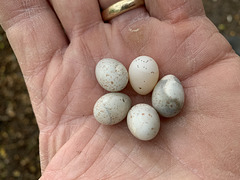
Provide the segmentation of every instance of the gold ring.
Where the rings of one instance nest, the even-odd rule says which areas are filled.
[[[102,17],[104,21],[108,21],[119,15],[120,15],[128,11],[136,8],[140,6],[144,5],[144,0],[122,0],[114,4],[107,8],[108,9],[103,10],[102,15]]]

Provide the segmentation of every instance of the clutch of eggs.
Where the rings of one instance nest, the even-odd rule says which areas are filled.
[[[157,134],[160,128],[160,118],[158,114],[164,117],[174,117],[180,112],[183,107],[184,101],[184,90],[179,80],[173,75],[168,75],[164,77],[158,82],[159,76],[159,71],[157,63],[150,57],[146,56],[140,56],[132,61],[129,67],[129,74],[123,64],[114,59],[108,58],[102,59],[97,65],[95,70],[96,78],[101,87],[110,92],[113,92],[104,95],[97,100],[93,110],[95,119],[100,123],[106,125],[113,125],[120,122],[127,117],[127,124],[130,132],[137,138],[144,141],[153,139]],[[152,96],[152,106],[145,104],[137,104],[131,108],[131,101],[130,97],[122,93],[117,93],[125,88],[128,82],[128,78],[134,91],[141,95],[146,95],[153,91]]]

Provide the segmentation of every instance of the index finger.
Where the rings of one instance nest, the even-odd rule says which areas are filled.
[[[6,1],[2,0],[0,2],[0,23],[5,31],[7,35],[11,45],[17,57],[23,73],[26,76],[30,76],[37,71],[41,69],[48,64],[53,56],[58,50],[63,48],[67,44],[67,40],[63,30],[58,20],[48,2],[45,0],[38,1],[34,0],[17,0],[19,1],[11,0]]]
[[[44,80],[45,74],[47,71],[47,67],[55,55],[61,56],[61,52],[64,47],[68,45],[68,42],[63,30],[55,14],[49,4],[46,0],[17,0],[0,0],[0,23],[6,32],[7,36],[12,47],[16,55],[27,85],[30,95],[34,101],[33,103],[38,103],[41,99],[41,91]],[[61,63],[61,58],[55,58],[54,65]]]

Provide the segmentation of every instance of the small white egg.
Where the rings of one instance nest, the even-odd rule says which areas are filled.
[[[159,76],[159,71],[157,63],[151,57],[145,56],[140,56],[132,61],[129,68],[129,73],[130,83],[132,87],[137,93],[141,95],[145,95],[151,92],[157,83]]]
[[[152,104],[153,106],[160,114],[161,115],[165,117],[173,117],[177,115],[181,110],[183,108],[185,95],[184,94],[184,90],[182,86],[180,81],[173,75],[167,75],[160,80],[154,89],[152,95]]]
[[[157,112],[154,108],[147,104],[138,104],[134,106],[133,106],[129,112],[127,116],[127,124],[130,131],[135,137],[141,140],[150,140],[154,138],[157,134],[159,132],[160,126],[160,120],[159,116]]]
[[[131,107],[131,101],[130,97],[122,93],[109,93],[104,95],[98,99],[94,106],[93,113],[96,120],[100,123],[106,125],[112,125],[116,124],[120,122],[126,117],[128,112]]]
[[[95,72],[98,83],[102,86],[101,87],[108,91],[113,92],[115,92],[123,90],[126,86],[128,82],[128,74],[127,70],[124,66],[123,64],[116,60],[109,58],[105,58],[98,62],[97,66],[96,64]]]

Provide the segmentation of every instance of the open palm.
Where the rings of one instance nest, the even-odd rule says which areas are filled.
[[[73,1],[63,0],[40,1],[32,0],[6,1],[0,0],[0,21],[18,58],[29,92],[34,110],[40,130],[40,152],[42,171],[42,180],[49,179],[62,179],[66,180],[79,179],[226,179],[240,179],[240,130],[240,63],[239,58],[232,50],[230,46],[213,25],[205,16],[201,0],[145,0],[146,6],[133,10],[113,19],[110,23],[104,23],[101,18],[99,5],[104,9],[118,0],[77,0]],[[125,122],[109,127],[101,125],[94,119],[92,111],[94,104],[98,98],[106,92],[97,84],[94,71],[96,63],[103,58],[112,58],[120,60],[127,68],[132,60],[141,55],[149,55],[157,61],[160,71],[160,77],[167,74],[174,74],[181,80],[185,89],[186,101],[183,111],[176,117],[171,119],[161,118],[161,129],[159,134],[154,140],[147,142],[139,141],[130,134]],[[137,95],[129,86],[123,91],[132,98],[133,104],[144,102],[150,104],[150,95],[146,96]]]

